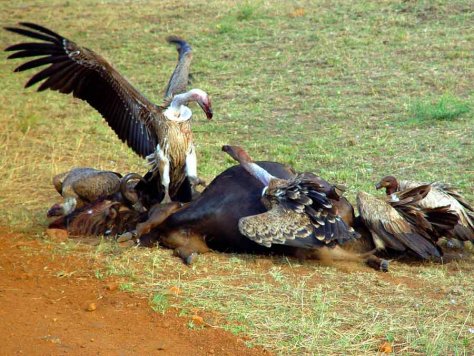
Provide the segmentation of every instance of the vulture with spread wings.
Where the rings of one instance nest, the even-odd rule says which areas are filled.
[[[138,91],[102,57],[91,50],[81,46],[50,30],[37,24],[22,22],[20,27],[6,27],[5,30],[41,41],[16,44],[5,49],[16,52],[7,58],[41,57],[27,62],[16,68],[16,72],[49,65],[31,77],[25,87],[29,87],[43,80],[37,91],[49,89],[66,94],[70,94],[87,102],[99,112],[121,140],[125,142],[141,157],[147,157],[153,162],[155,174],[160,176],[159,181],[164,189],[164,201],[169,201],[175,197],[183,182],[188,178],[191,184],[201,182],[197,176],[197,166],[195,150],[193,145],[190,121],[193,112],[185,105],[191,102],[197,102],[205,112],[208,119],[212,118],[212,110],[209,96],[203,90],[195,89],[185,92],[188,83],[189,69],[192,57],[191,47],[185,41],[175,37],[169,38],[168,41],[177,45],[179,54],[178,63],[167,86],[163,103],[159,105],[153,104]]]
[[[307,248],[332,247],[358,237],[357,233],[342,220],[337,209],[330,201],[340,199],[338,189],[321,178],[311,173],[302,173],[289,180],[281,179],[275,177],[253,162],[249,155],[240,147],[225,145],[222,149],[242,165],[244,169],[264,184],[262,195],[262,202],[267,209],[266,213],[240,218],[239,223],[239,229],[241,233],[250,239],[264,246],[269,247],[273,244],[283,244],[291,246]]]
[[[449,206],[452,211],[454,211],[459,218],[459,222],[456,225],[453,230],[447,233],[447,237],[455,238],[461,241],[474,241],[474,207],[470,205],[462,195],[452,187],[447,184],[438,182],[430,183],[431,189],[424,199],[417,202],[417,205],[421,208],[436,208],[445,206]],[[387,196],[389,196],[403,190],[421,186],[427,183],[422,183],[404,180],[399,181],[393,176],[384,176],[376,185],[376,189],[380,189],[385,188]]]
[[[365,192],[359,192],[357,196],[357,204],[361,220],[370,232],[377,250],[384,250],[388,249],[401,252],[408,251],[423,259],[442,257],[442,252],[436,243],[438,238],[451,231],[458,221],[457,215],[447,206],[432,208],[420,208],[417,204],[428,195],[431,189],[431,185],[422,185],[416,188],[404,190],[392,195],[386,200],[380,199]]]

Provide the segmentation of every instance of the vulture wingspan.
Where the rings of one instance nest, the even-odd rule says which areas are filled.
[[[86,101],[100,113],[122,141],[126,142],[136,153],[143,157],[147,156],[154,151],[157,141],[155,130],[151,129],[151,118],[160,113],[161,109],[147,99],[139,92],[104,59],[93,51],[79,46],[73,42],[44,27],[32,23],[22,22],[20,27],[4,27],[8,31],[43,41],[16,44],[5,49],[7,51],[15,51],[8,59],[42,56],[25,63],[16,68],[17,72],[47,65],[50,65],[34,75],[27,83],[25,87],[29,87],[39,82],[45,80],[39,87],[38,91],[49,89],[54,90],[67,94],[71,93],[76,97]]]
[[[165,97],[171,97],[178,94],[183,93],[186,91],[189,81],[189,72],[190,66],[192,59],[192,49],[190,45],[184,40],[176,36],[169,36],[167,39],[168,43],[176,45],[178,52],[178,62],[165,90]]]
[[[432,257],[441,257],[441,251],[436,244],[424,230],[428,228],[427,225],[417,229],[406,220],[404,215],[409,214],[406,210],[401,213],[387,202],[379,199],[371,195],[364,192],[359,192],[357,196],[357,202],[359,213],[364,223],[372,234],[375,244],[379,249],[383,249],[387,247],[399,251],[410,250],[422,258],[426,259]],[[422,216],[414,218],[413,222]],[[428,224],[424,220],[422,224]]]

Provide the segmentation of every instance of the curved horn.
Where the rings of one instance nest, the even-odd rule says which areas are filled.
[[[121,180],[120,187],[120,191],[124,199],[133,205],[137,203],[139,199],[137,194],[136,191],[131,191],[128,186],[128,182],[133,179],[136,179],[145,182],[144,178],[140,175],[136,173],[128,173],[128,174],[124,176]]]

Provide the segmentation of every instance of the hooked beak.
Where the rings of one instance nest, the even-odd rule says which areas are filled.
[[[213,115],[213,111],[212,109],[210,99],[207,103],[200,101],[198,103],[199,105],[205,113],[208,120],[212,119]]]
[[[64,215],[62,207],[58,204],[55,204],[48,210],[47,215],[48,218],[52,217],[56,217]]]

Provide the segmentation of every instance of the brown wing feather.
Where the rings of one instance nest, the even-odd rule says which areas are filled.
[[[158,139],[152,125],[152,121],[160,115],[161,109],[152,103],[140,93],[103,58],[91,50],[84,48],[44,27],[30,23],[20,23],[24,28],[8,27],[4,29],[18,34],[40,40],[45,42],[22,43],[8,47],[5,51],[17,51],[7,58],[21,58],[37,56],[43,57],[24,63],[14,71],[22,71],[49,64],[49,66],[37,73],[27,82],[26,88],[44,80],[38,89],[40,91],[47,89],[55,90],[67,94],[71,93],[76,97],[86,101],[100,113],[122,141],[126,142],[139,156],[146,156],[154,151]]]
[[[383,248],[388,247],[400,251],[410,250],[422,258],[437,257],[441,256],[440,250],[427,234],[418,231],[406,221],[400,212],[385,201],[376,198],[364,192],[359,192],[357,196],[357,202],[359,213],[366,227],[370,230],[374,238],[374,241],[379,248]]]
[[[74,191],[84,200],[91,202],[95,201],[99,198],[103,198],[119,191],[120,187],[121,180],[119,176],[113,172],[103,171],[104,172],[99,171],[94,174],[89,175],[82,178],[74,182],[73,185]]]
[[[264,246],[269,247],[273,244],[291,244],[290,241],[297,239],[309,239],[313,234],[313,228],[307,216],[283,209],[280,205],[264,213],[239,219],[239,229],[241,233],[250,239]]]

